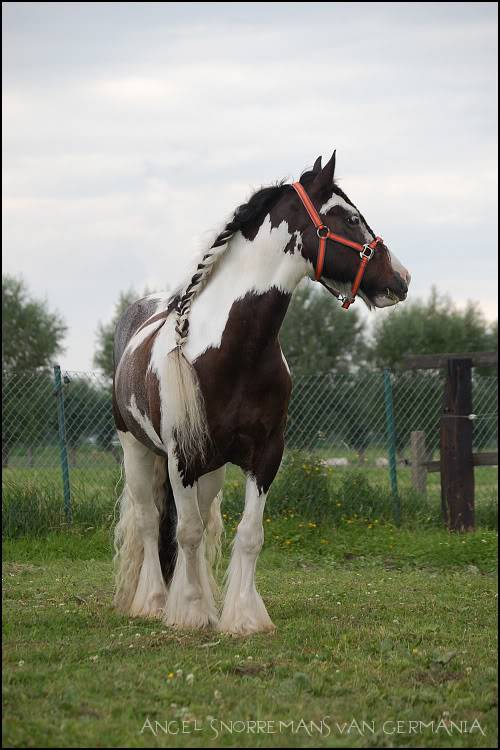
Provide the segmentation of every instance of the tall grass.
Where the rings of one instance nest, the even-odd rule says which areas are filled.
[[[296,514],[309,521],[338,525],[359,521],[370,523],[394,522],[394,500],[385,471],[374,469],[351,469],[327,467],[318,456],[298,451],[289,451],[285,455],[281,468],[271,488],[266,507],[266,517],[276,517]],[[35,473],[11,471],[4,473],[2,527],[3,537],[41,536],[67,527],[61,484],[57,477]],[[73,472],[72,494],[73,526],[77,528],[95,528],[112,527],[115,504],[121,491],[121,477],[117,469],[106,473]],[[442,526],[440,503],[435,488],[431,488],[427,496],[416,492],[402,481],[399,497],[403,525],[421,527]],[[228,519],[237,520],[243,509],[245,481],[242,472],[235,467],[229,467],[224,490],[223,512]],[[497,508],[496,485],[485,480],[477,489],[476,526],[493,529],[497,528]]]
[[[23,536],[42,536],[48,533],[68,528],[69,522],[65,514],[63,493],[60,484],[52,481],[20,481],[10,478],[3,481],[2,514],[2,534],[4,538],[15,538]],[[119,494],[119,476],[116,481],[97,486],[90,484],[88,488],[81,484],[73,488],[72,497],[72,525],[77,527],[94,528],[111,527],[114,517],[114,507]]]

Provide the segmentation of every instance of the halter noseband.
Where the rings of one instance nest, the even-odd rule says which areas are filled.
[[[360,256],[361,262],[351,288],[351,296],[342,298],[343,302],[342,307],[347,310],[354,301],[358,291],[367,265],[373,256],[378,245],[384,241],[378,236],[371,242],[363,245],[336,234],[331,231],[322,221],[312,202],[303,186],[298,182],[293,182],[292,186],[298,195],[316,228],[317,235],[319,239],[319,244],[318,255],[315,272],[315,280],[326,286],[321,280],[325,257],[327,239],[337,242],[358,251]],[[331,291],[329,287],[326,288]]]

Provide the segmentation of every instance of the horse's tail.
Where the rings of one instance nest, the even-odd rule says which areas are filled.
[[[167,459],[156,455],[155,461],[154,484],[153,488],[155,501],[159,514],[159,532],[158,545],[160,564],[165,583],[168,587],[173,575],[177,556],[177,542],[176,538],[177,514],[172,487],[168,473]]]
[[[181,347],[178,346],[167,355],[165,377],[166,385],[168,417],[172,427],[172,433],[175,441],[178,458],[182,459],[188,465],[195,459],[204,459],[209,441],[209,434],[204,401],[196,371],[193,366],[186,358]]]

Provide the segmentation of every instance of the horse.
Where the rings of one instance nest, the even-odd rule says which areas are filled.
[[[264,541],[263,514],[267,495],[282,460],[292,378],[279,343],[279,332],[295,288],[305,276],[318,281],[348,309],[358,295],[370,309],[394,305],[406,298],[410,275],[335,181],[335,152],[323,168],[321,157],[291,185],[283,181],[255,192],[246,203],[238,207],[195,262],[184,283],[172,294],[151,294],[129,306],[116,327],[114,346],[113,413],[124,456],[125,481],[115,533],[115,607],[129,616],[158,617],[174,628],[199,628],[213,626],[222,632],[243,635],[275,629],[255,583],[256,562]],[[217,606],[217,586],[213,570],[222,534],[221,495],[227,463],[238,465],[246,476],[244,508],[232,546],[221,614]]]

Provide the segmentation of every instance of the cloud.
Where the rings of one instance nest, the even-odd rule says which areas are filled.
[[[120,289],[175,286],[205,231],[215,226],[256,187],[284,177],[295,177],[318,156],[338,148],[338,172],[345,190],[413,272],[412,293],[424,294],[433,282],[459,300],[479,299],[488,315],[493,315],[495,295],[497,178],[492,166],[496,161],[496,5],[485,3],[431,4],[367,4],[291,3],[285,15],[280,3],[146,3],[140,4],[4,3],[4,229],[5,271],[23,274],[34,291],[45,294],[71,325],[65,364],[73,369],[90,368],[97,322],[110,316]]]

